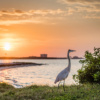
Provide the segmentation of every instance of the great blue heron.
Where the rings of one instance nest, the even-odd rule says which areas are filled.
[[[59,82],[58,87],[59,89],[59,84],[60,84],[62,80],[63,82],[63,88],[65,92],[64,83],[65,85],[65,80],[68,76],[69,72],[70,72],[71,64],[69,53],[72,52],[76,51],[74,50],[70,50],[69,48],[67,56],[68,60],[68,67],[67,67],[58,74],[54,83],[57,84],[55,83]]]

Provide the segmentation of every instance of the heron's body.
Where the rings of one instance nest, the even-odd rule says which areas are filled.
[[[67,78],[69,73],[68,68],[66,68],[63,70],[58,74],[54,83],[56,84],[58,82],[66,79]]]
[[[58,74],[54,83],[56,84],[57,82],[64,81],[65,83],[65,79],[68,77],[71,67],[71,63],[69,53],[74,51],[76,50],[68,50],[68,67],[67,67]],[[59,84],[60,84],[59,82],[58,86],[59,88]],[[63,82],[63,86],[64,88],[64,84]]]

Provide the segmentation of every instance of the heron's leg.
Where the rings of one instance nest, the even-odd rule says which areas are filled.
[[[59,86],[61,82],[61,80],[58,84],[58,88],[59,90]]]
[[[63,88],[65,92],[65,86],[64,88],[65,83],[65,79],[63,82]]]

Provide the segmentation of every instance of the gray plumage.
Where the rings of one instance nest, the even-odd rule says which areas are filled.
[[[68,67],[67,67],[58,74],[54,83],[56,84],[57,82],[64,81],[65,83],[65,79],[68,77],[71,67],[71,63],[69,54],[70,52],[74,52],[76,50],[70,50],[69,48],[67,56],[68,58]],[[59,88],[59,84],[60,84],[59,82],[58,86]],[[64,84],[63,82],[63,86],[64,88]]]

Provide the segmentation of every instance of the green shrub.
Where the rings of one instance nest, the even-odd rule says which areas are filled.
[[[81,60],[80,61],[81,65],[82,63],[82,68],[78,70],[78,75],[74,74],[76,75],[73,75],[74,80],[79,82],[80,83],[88,83],[86,82],[91,83],[100,83],[100,48],[94,48],[94,53],[92,53],[88,51],[85,52],[85,59]]]

